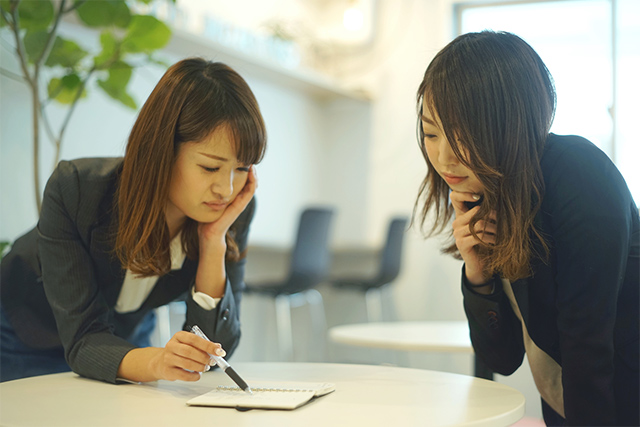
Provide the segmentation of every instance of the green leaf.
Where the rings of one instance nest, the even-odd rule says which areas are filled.
[[[103,31],[100,36],[100,42],[102,47],[102,51],[94,57],[94,66],[98,69],[108,68],[108,63],[115,61],[119,59],[119,43],[111,31]]]
[[[49,35],[46,31],[27,31],[24,37],[23,41],[28,60],[30,63],[34,63],[39,57],[43,51],[47,42]]]
[[[53,3],[49,0],[28,1],[22,0],[18,7],[18,13],[20,21],[20,28],[28,30],[45,30],[51,23],[54,16],[54,8]]]
[[[171,37],[171,31],[168,26],[154,17],[146,15],[137,15],[132,17],[131,22],[128,28],[122,44],[122,48],[123,52],[137,53],[142,52],[148,52],[162,48],[167,44]]]
[[[0,17],[0,28],[4,27],[8,25],[4,18],[5,14],[8,15],[10,11],[10,4],[9,0],[0,0],[0,10],[2,11],[2,15]]]
[[[72,73],[60,78],[52,78],[49,83],[47,88],[49,97],[63,104],[72,104],[76,97],[77,93],[81,86],[81,79],[76,73]],[[87,94],[85,89],[79,98],[84,98]]]
[[[125,1],[126,0],[89,0],[79,6],[76,10],[79,17],[87,26],[94,27],[102,27],[114,25],[125,29],[129,25],[131,18],[131,13]]]
[[[51,51],[45,65],[51,67],[58,65],[67,68],[74,68],[88,53],[73,41],[67,40],[60,37],[56,37]]]
[[[108,69],[108,78],[105,80],[98,80],[98,84],[105,92],[110,97],[133,109],[137,109],[137,106],[133,98],[126,92],[127,86],[131,77],[133,68],[128,64],[122,61],[117,61],[112,67]]]
[[[11,243],[8,241],[0,241],[0,259],[7,253],[8,253],[11,247]]]

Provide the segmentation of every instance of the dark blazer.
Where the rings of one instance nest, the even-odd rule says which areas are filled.
[[[584,139],[573,136],[559,136],[550,134],[541,163],[546,189],[541,209],[536,218],[536,225],[546,238],[551,250],[548,261],[533,260],[533,276],[511,284],[529,334],[537,346],[548,354],[561,366],[566,425],[638,425],[639,341],[639,257],[640,231],[638,210],[620,173],[604,153]],[[513,311],[498,276],[493,279],[496,291],[492,295],[484,296],[473,291],[465,282],[463,273],[464,306],[469,321],[472,342],[478,357],[496,372],[505,375],[513,373],[522,363],[524,351],[521,325]]]
[[[17,240],[2,261],[0,286],[2,306],[17,334],[24,343],[34,348],[51,348],[63,346],[69,366],[80,375],[115,383],[118,366],[125,354],[135,347],[126,340],[143,317],[155,308],[176,300],[187,300],[186,324],[200,326],[207,336],[220,343],[230,356],[238,344],[240,336],[239,307],[244,285],[244,260],[226,263],[227,282],[224,296],[214,310],[205,310],[192,300],[190,289],[194,285],[198,262],[187,258],[182,267],[159,278],[153,290],[139,309],[131,313],[120,314],[114,310],[126,273],[113,252],[117,217],[113,210],[115,193],[122,162],[122,158],[95,158],[60,162],[49,180],[45,189],[40,219],[36,228]],[[234,224],[236,240],[241,252],[246,249],[249,226],[254,214],[256,200],[252,200]]]

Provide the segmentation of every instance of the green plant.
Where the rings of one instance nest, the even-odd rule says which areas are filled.
[[[0,72],[4,75],[26,83],[31,94],[33,135],[33,164],[36,204],[39,213],[41,205],[39,170],[39,152],[42,127],[55,147],[54,166],[58,163],[62,141],[70,119],[78,102],[87,95],[90,81],[96,81],[98,87],[113,99],[132,109],[137,109],[136,102],[126,90],[134,68],[149,62],[162,63],[153,57],[154,52],[166,45],[172,34],[168,26],[152,16],[134,12],[136,7],[140,10],[155,0],[26,0],[0,0],[0,32],[8,33],[14,44],[13,50],[20,68],[20,75],[1,67]],[[60,24],[67,19],[99,31],[100,51],[90,52],[81,43],[58,35]],[[66,105],[66,114],[59,127],[55,131],[45,109],[51,100]]]
[[[8,252],[9,250],[11,245],[9,241],[0,241],[0,260],[2,259],[5,254],[5,252]]]

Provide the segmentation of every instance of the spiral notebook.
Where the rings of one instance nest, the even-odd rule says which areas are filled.
[[[261,382],[253,381],[249,383],[254,394],[248,394],[236,386],[219,386],[211,391],[187,401],[189,406],[204,406],[227,407],[250,409],[285,409],[290,410],[300,407],[316,397],[322,396],[335,390],[335,385],[331,383],[293,382]]]

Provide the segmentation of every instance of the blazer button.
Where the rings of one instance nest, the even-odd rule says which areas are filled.
[[[222,320],[228,320],[229,314],[229,309],[225,309],[223,313],[222,314]]]
[[[497,329],[498,327],[498,319],[497,314],[496,312],[491,310],[492,311],[488,311],[488,325],[490,329]]]

